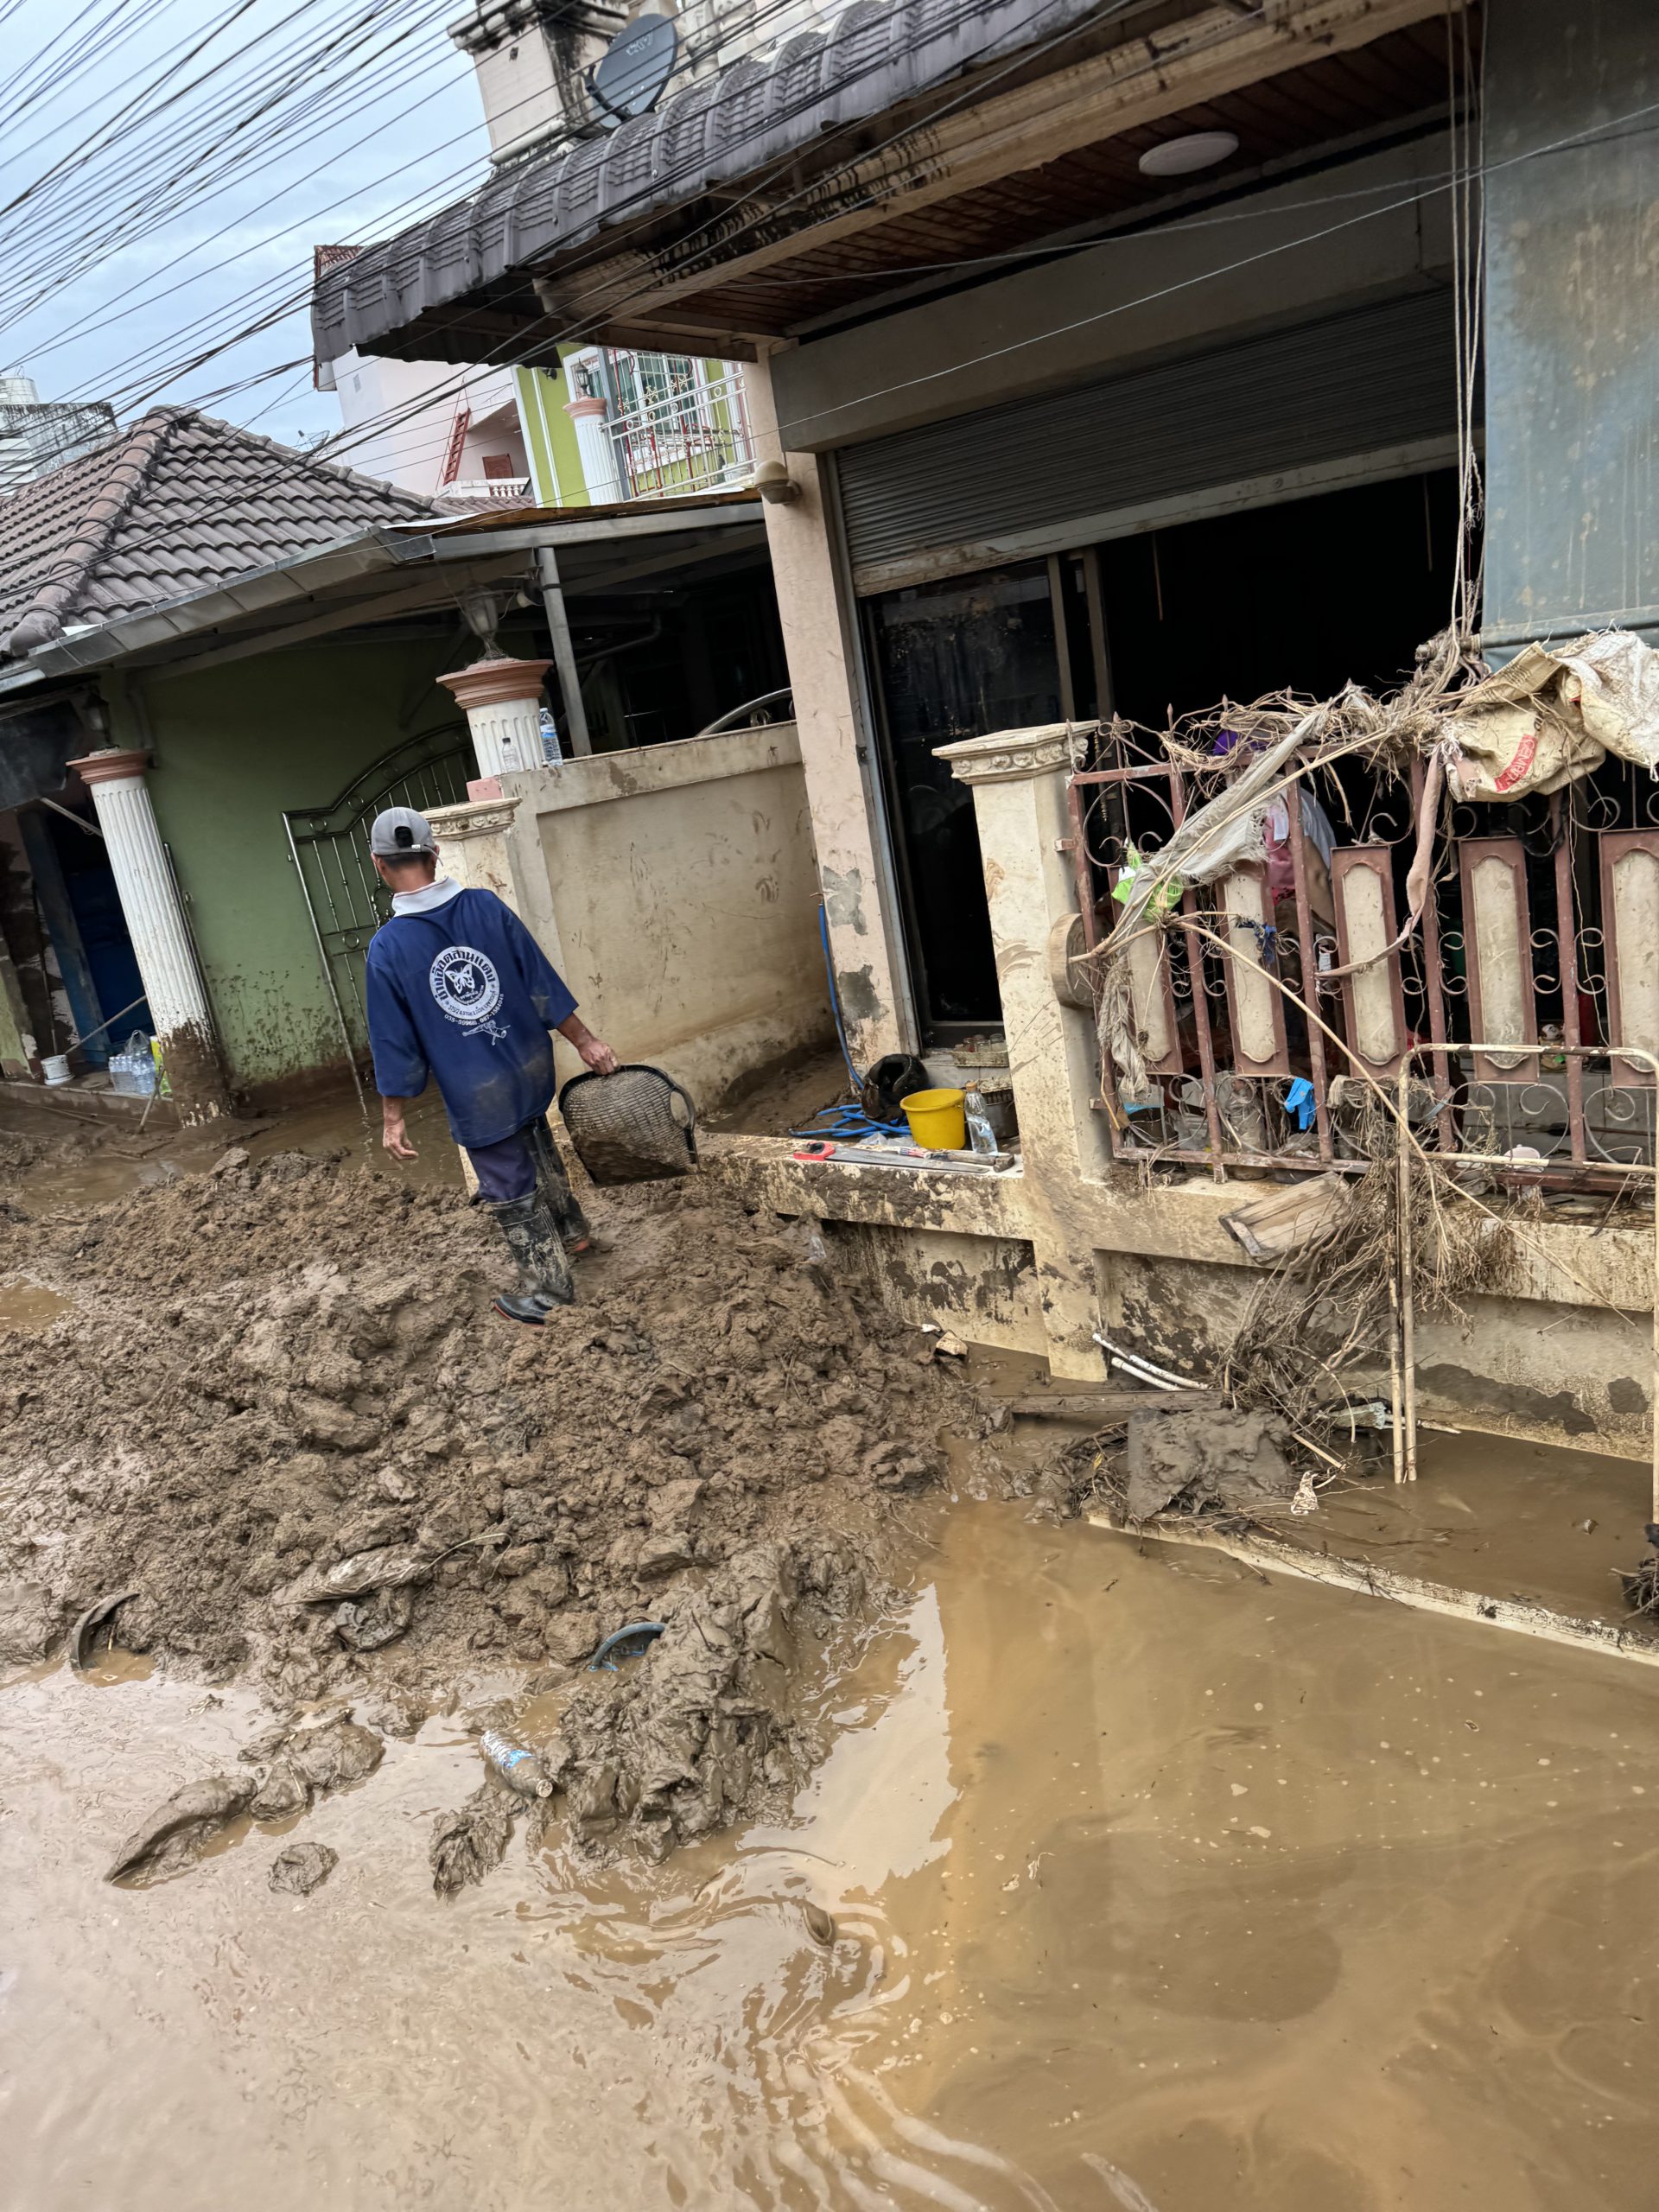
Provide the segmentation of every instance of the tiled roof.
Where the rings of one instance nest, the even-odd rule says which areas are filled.
[[[164,406],[149,411],[117,437],[0,502],[0,656],[16,658],[53,640],[72,625],[111,621],[216,588],[241,575],[276,565],[379,525],[433,517],[429,503],[369,478],[187,409]]]
[[[506,168],[472,196],[334,267],[318,267],[311,314],[315,359],[337,360],[354,344],[365,353],[396,352],[395,336],[423,315],[494,289],[522,272],[556,270],[560,256],[615,226],[705,197],[715,187],[794,157],[842,129],[1090,16],[1100,0],[855,0],[827,29],[789,39],[767,60],[747,57],[614,130]],[[448,358],[440,334],[409,358]]]

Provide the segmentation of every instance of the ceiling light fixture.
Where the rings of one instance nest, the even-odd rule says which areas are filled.
[[[1188,175],[1218,164],[1236,152],[1240,143],[1234,132],[1217,130],[1187,134],[1154,145],[1141,155],[1138,164],[1141,173],[1152,177],[1170,177]]]

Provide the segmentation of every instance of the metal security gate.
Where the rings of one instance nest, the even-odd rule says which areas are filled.
[[[366,834],[375,815],[388,806],[408,805],[423,812],[464,801],[474,761],[469,736],[452,724],[407,741],[365,769],[329,805],[315,809],[284,810],[283,823],[315,938],[322,969],[359,1100],[364,1097],[360,1065],[368,1054],[368,1033],[364,990],[364,958],[369,941],[390,913],[390,895],[371,865]]]
[[[987,408],[840,449],[837,459],[841,502],[855,587],[861,596],[1100,541],[1142,526],[1158,510],[1230,487],[1236,505],[1264,505],[1322,486],[1300,476],[1364,456],[1389,456],[1403,474],[1452,459],[1456,435],[1455,334],[1450,288],[1438,288],[1353,308],[1313,321],[1213,345],[1192,355]]]

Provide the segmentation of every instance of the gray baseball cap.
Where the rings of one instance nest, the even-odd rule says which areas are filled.
[[[371,854],[377,857],[391,860],[431,853],[435,848],[430,823],[417,811],[404,805],[385,810],[374,818],[370,833]]]

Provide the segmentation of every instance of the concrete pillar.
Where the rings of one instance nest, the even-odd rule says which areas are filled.
[[[589,756],[593,749],[569,620],[568,609],[556,555],[550,547],[542,546],[535,553],[535,564],[554,655],[564,715],[563,729],[566,753],[579,757]]]
[[[615,503],[625,497],[619,476],[615,450],[606,424],[607,406],[604,398],[596,395],[576,397],[564,403],[564,410],[574,424],[584,480],[590,501],[596,504]]]
[[[1653,99],[1656,23],[1652,0],[1585,0],[1566,10],[1547,0],[1508,0],[1487,14],[1484,77],[1486,508],[1484,646],[1502,659],[1525,640],[1562,637],[1615,621],[1659,644],[1659,348],[1654,341],[1656,207],[1659,207],[1659,141],[1649,124],[1620,130],[1619,119]]]
[[[429,810],[427,817],[439,847],[440,872],[467,888],[482,888],[493,892],[523,918],[509,854],[509,840],[521,801],[518,797],[505,797],[470,802]]]
[[[1065,792],[1071,766],[1071,725],[1058,724],[1000,733],[936,749],[973,792],[1033,1234],[1052,1371],[1070,1378],[1099,1378],[1104,1363],[1091,1333],[1099,1325],[1100,1286],[1096,1253],[1085,1226],[1084,1186],[1098,1187],[1109,1166],[1109,1135],[1090,1103],[1099,1089],[1092,1016],[1058,996],[1050,949],[1076,919],[1077,893],[1070,856],[1058,849],[1070,832]]]
[[[782,458],[798,496],[764,507],[768,545],[791,688],[837,988],[853,1057],[861,1071],[882,1054],[915,1046],[899,925],[892,899],[874,763],[868,759],[848,655],[832,543],[829,480],[817,455],[782,452],[767,362],[745,365],[745,390],[758,460]]]
[[[181,1120],[192,1124],[229,1112],[229,1102],[213,1034],[207,1001],[147,785],[148,755],[137,750],[100,752],[69,763],[90,789],[162,1055],[168,1084]]]
[[[480,661],[461,671],[441,676],[435,680],[452,693],[466,712],[481,779],[494,779],[504,772],[538,766],[543,761],[539,721],[543,680],[550,661],[498,658]]]

